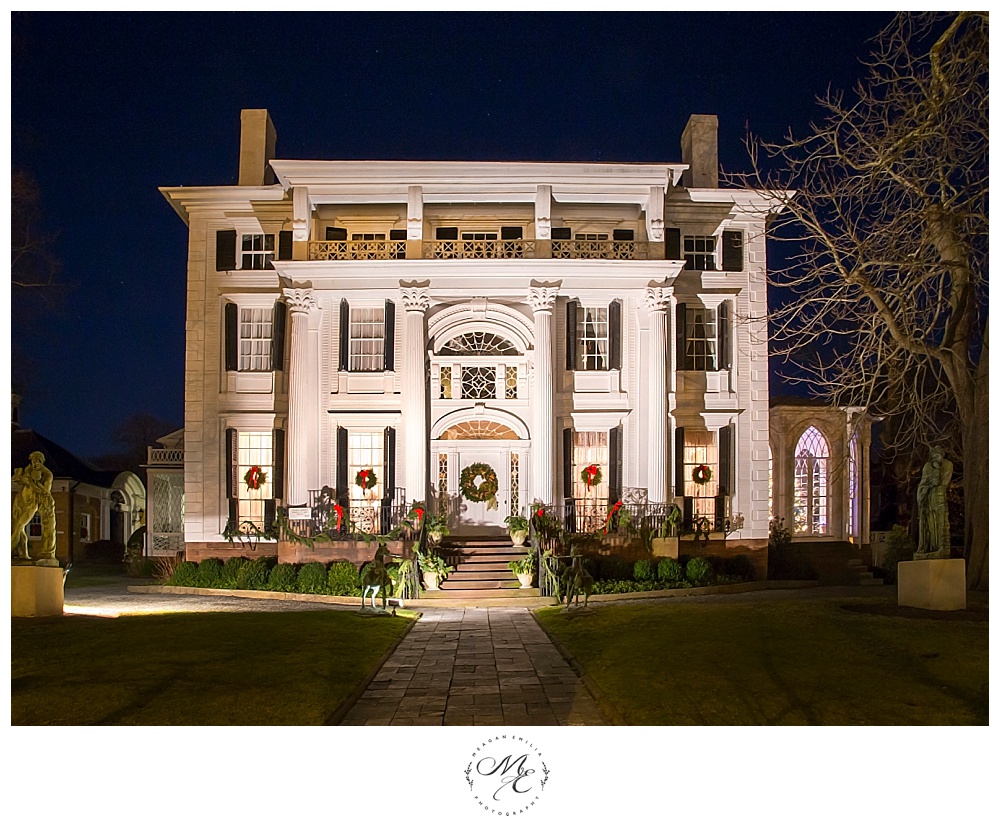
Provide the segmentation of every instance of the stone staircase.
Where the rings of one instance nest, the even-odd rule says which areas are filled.
[[[809,545],[805,555],[816,571],[820,585],[883,585],[883,580],[875,577],[871,569],[869,553],[863,552],[858,545],[848,542],[837,541],[828,543],[816,542]]]
[[[508,567],[509,561],[524,557],[525,549],[513,547],[508,536],[491,537],[449,538],[442,543],[440,552],[456,569],[442,582],[440,591],[421,592],[421,598],[458,598],[465,599],[538,597],[538,588],[521,589],[518,580]]]

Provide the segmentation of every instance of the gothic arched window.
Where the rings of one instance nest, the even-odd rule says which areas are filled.
[[[794,470],[793,530],[796,535],[824,535],[828,533],[828,469],[829,449],[827,441],[820,431],[811,425],[802,435],[796,447]]]

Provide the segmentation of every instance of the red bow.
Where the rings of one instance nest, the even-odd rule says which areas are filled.
[[[342,505],[335,504],[334,509],[337,515],[337,525],[336,530],[340,531],[343,521],[343,517],[344,513]]]
[[[536,516],[540,518],[544,516],[544,510],[543,508],[539,508],[536,512]]]

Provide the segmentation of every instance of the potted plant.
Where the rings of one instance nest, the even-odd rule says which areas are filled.
[[[435,544],[439,544],[443,538],[450,534],[446,519],[442,516],[426,514],[425,517],[425,530],[429,539]]]
[[[505,520],[509,535],[514,547],[523,547],[529,532],[529,526],[527,518],[514,514],[508,516]]]
[[[417,557],[422,576],[425,590],[434,591],[439,589],[441,583],[453,569],[439,556],[430,552],[425,554],[417,552]]]
[[[523,557],[509,562],[509,567],[516,576],[521,584],[521,588],[530,588],[532,583],[535,567],[535,558],[534,553],[529,553]]]

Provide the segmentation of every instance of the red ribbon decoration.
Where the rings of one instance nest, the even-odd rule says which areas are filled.
[[[611,520],[615,514],[622,505],[622,501],[617,501],[609,512],[606,518],[604,529],[604,533],[606,534],[608,530]]]
[[[589,489],[594,485],[594,480],[599,470],[597,466],[592,464],[584,468],[587,475],[587,479],[586,484]]]
[[[417,516],[418,525],[423,516],[425,511],[421,508],[418,507],[413,509]]]
[[[337,524],[336,531],[340,532],[343,521],[344,511],[342,506],[338,504],[335,504],[334,509],[337,515]]]

